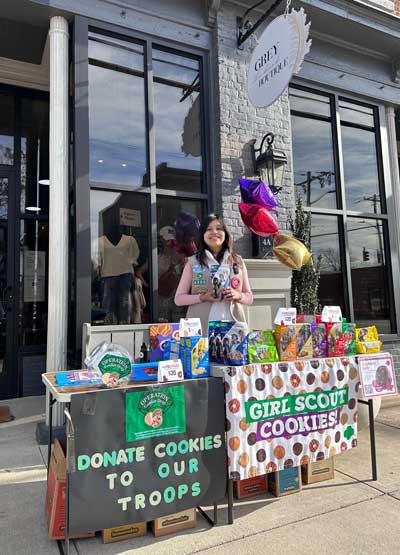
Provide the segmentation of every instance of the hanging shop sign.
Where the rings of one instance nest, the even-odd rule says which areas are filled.
[[[224,498],[226,487],[226,466],[224,388],[219,378],[205,378],[179,383],[94,392],[72,396],[70,413],[75,429],[75,438],[73,442],[70,479],[70,530],[72,534],[80,530],[91,531],[137,522],[143,522],[198,506],[211,504]]]
[[[336,358],[282,363],[258,364],[226,369],[224,378],[227,385],[226,404],[229,474],[231,479],[245,479],[290,467],[326,459],[357,446],[357,410],[358,370],[354,358]]]
[[[359,356],[358,360],[360,376],[360,380],[363,394],[366,399],[385,396],[397,395],[397,385],[392,356],[388,353],[379,353],[379,355],[367,355]]]
[[[249,99],[255,107],[268,107],[277,100],[287,87],[293,75],[299,72],[305,56],[310,50],[311,42],[308,38],[310,23],[306,24],[306,14],[302,8],[298,11],[294,10],[273,20],[264,31],[252,55],[249,67],[247,86]]]

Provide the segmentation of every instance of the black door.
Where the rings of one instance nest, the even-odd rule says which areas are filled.
[[[0,399],[42,394],[41,373],[45,371],[45,362],[47,327],[48,201],[49,194],[48,169],[48,155],[49,115],[48,97],[45,93],[0,86]]]

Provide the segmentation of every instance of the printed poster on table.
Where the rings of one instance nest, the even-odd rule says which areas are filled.
[[[322,460],[357,446],[357,395],[359,387],[358,369],[354,357],[264,364],[256,364],[238,367],[227,367],[225,374],[228,456],[229,474],[231,479],[244,479],[294,466]]]
[[[380,355],[364,356],[359,356],[358,361],[360,376],[361,386],[363,394],[366,399],[377,397],[395,395],[397,394],[397,385],[392,356],[388,353],[381,353]]]
[[[82,531],[92,531],[139,522],[147,522],[156,518],[198,506],[209,505],[225,498],[227,473],[226,458],[224,391],[222,380],[217,378],[194,379],[175,384],[158,384],[89,392],[72,396],[70,410],[75,433],[70,459],[70,534]]]

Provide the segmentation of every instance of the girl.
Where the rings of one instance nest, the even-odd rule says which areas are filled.
[[[237,254],[232,252],[232,241],[231,236],[222,219],[218,215],[212,214],[204,219],[199,229],[199,248],[197,254],[190,257],[185,266],[175,296],[175,305],[180,306],[188,306],[187,317],[200,317],[203,335],[207,334],[209,321],[224,320],[246,322],[245,313],[242,305],[252,305],[253,299],[246,267],[241,257]],[[217,290],[215,286],[217,282],[217,277],[221,287]]]

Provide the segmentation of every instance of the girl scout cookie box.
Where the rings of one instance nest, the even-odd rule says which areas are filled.
[[[241,322],[219,321],[211,321],[209,324],[209,356],[210,362],[227,365],[234,365],[238,366],[248,364],[248,324]]]
[[[183,369],[185,378],[209,377],[209,352],[208,337],[200,337],[181,337],[181,349],[183,361]]]
[[[249,333],[248,340],[248,349],[249,363],[263,363],[279,361],[279,358],[272,331],[266,330],[262,331],[254,331]]]
[[[162,324],[150,325],[150,362],[157,362],[164,359],[164,352],[168,344],[171,339],[179,339],[179,323],[166,323]]]

